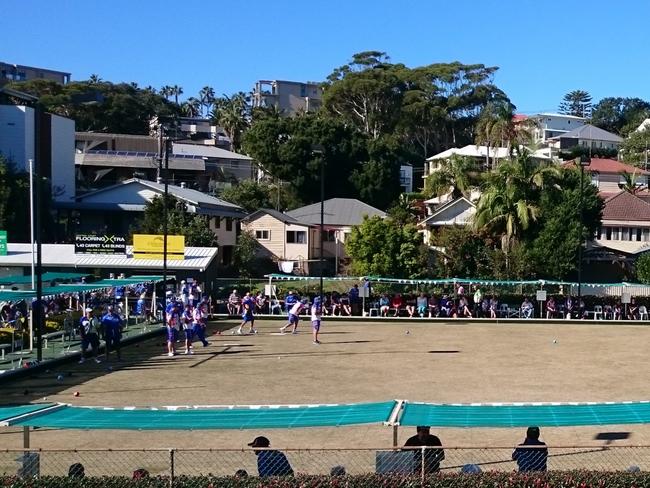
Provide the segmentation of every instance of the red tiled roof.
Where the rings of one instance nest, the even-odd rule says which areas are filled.
[[[626,191],[622,191],[617,194],[607,199],[604,206],[602,220],[609,220],[645,221],[650,221],[650,204],[645,200]]]
[[[650,175],[650,172],[634,166],[626,164],[614,159],[592,158],[589,166],[585,168],[587,171],[601,173],[613,173],[611,174],[627,173],[631,174],[635,172],[639,175]],[[570,167],[575,165],[574,161],[568,161],[562,164],[563,167]]]
[[[513,116],[513,120],[514,122],[518,122],[523,121],[528,119],[528,115],[522,114],[514,114]]]

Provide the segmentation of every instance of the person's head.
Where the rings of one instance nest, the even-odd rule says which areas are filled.
[[[111,305],[110,304],[107,308],[107,312],[110,314],[113,314],[114,312],[114,307]]]
[[[142,468],[137,468],[139,469],[134,470],[132,477],[133,480],[144,479],[142,478],[147,478],[151,475],[150,474],[146,469]]]
[[[250,292],[246,292],[245,295],[245,297],[250,297],[251,295],[251,293]]]
[[[321,305],[321,298],[320,296],[316,296],[313,301],[314,305],[318,307],[319,306]]]
[[[330,476],[345,476],[346,474],[346,470],[344,466],[340,465],[335,465],[337,466],[332,467],[330,471]]]
[[[93,309],[89,307],[85,309],[86,314],[87,316],[91,316],[93,312]]]
[[[357,289],[358,289],[358,284],[354,284],[354,288]]]
[[[246,470],[242,469],[239,469],[235,472],[234,477],[237,478],[247,478],[248,476],[248,474]]]
[[[288,295],[293,295],[293,291],[290,290],[288,293]]]
[[[478,474],[482,472],[481,468],[477,465],[475,464],[466,464],[462,466],[461,471],[462,474]]]
[[[185,309],[186,311],[190,311],[191,309],[191,303],[190,305],[189,303],[185,305]]]
[[[233,289],[233,293],[232,291],[233,294],[237,294],[237,289]]]
[[[430,434],[430,427],[428,426],[417,426],[416,430],[417,436],[421,441],[426,441],[428,437]]]
[[[84,466],[80,463],[74,463],[69,467],[68,476],[72,478],[84,478],[85,476],[85,470]]]
[[[528,428],[526,433],[526,437],[530,439],[538,440],[540,436],[540,431],[539,427],[536,426],[532,426]]]
[[[258,452],[257,449],[262,449],[270,447],[270,443],[269,439],[263,436],[257,436],[252,442],[247,445],[252,448]]]
[[[424,298],[425,297],[425,293],[423,292],[421,292],[420,295],[421,298]]]

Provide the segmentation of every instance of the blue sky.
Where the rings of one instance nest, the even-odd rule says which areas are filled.
[[[217,94],[249,91],[257,79],[322,80],[336,67],[346,63],[353,53],[368,50],[386,51],[394,61],[413,66],[452,61],[500,66],[496,81],[523,113],[555,110],[563,94],[573,89],[586,89],[595,101],[606,96],[634,96],[650,100],[647,20],[650,16],[650,2],[643,0],[610,1],[604,0],[452,0],[319,0],[305,1],[283,0],[202,0],[0,0],[1,61],[40,66],[72,73],[73,79],[84,79],[94,73],[109,81],[135,81],[142,85],[179,84],[190,97],[205,85],[213,86]]]

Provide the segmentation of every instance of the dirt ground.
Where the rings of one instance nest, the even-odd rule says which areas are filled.
[[[234,336],[227,330],[221,335],[212,334],[208,348],[197,347],[195,355],[167,358],[162,337],[125,348],[123,363],[112,362],[113,370],[108,372],[105,365],[72,363],[35,377],[0,386],[0,404],[43,400],[81,405],[136,406],[222,404],[288,404],[364,402],[403,399],[428,402],[565,402],[650,400],[650,327],[644,325],[560,323],[495,324],[491,323],[427,323],[414,320],[397,323],[323,323],[321,346],[312,345],[308,322],[303,322],[299,335],[276,335],[281,321],[260,321],[257,336]],[[381,447],[390,445],[393,435],[389,427],[374,426],[256,431],[69,431],[38,429],[31,436],[32,448],[242,448],[257,435],[267,435],[275,446],[299,448]],[[629,432],[629,438],[615,443],[650,446],[650,427],[646,425],[542,428],[542,439],[551,445],[603,445],[595,436],[603,432]],[[433,429],[446,446],[510,446],[524,439],[524,429],[440,429]],[[4,448],[22,448],[22,433],[15,429],[0,429],[0,444]],[[400,429],[400,444],[413,433],[410,428]],[[235,327],[235,322],[219,322],[221,327]],[[60,372],[66,375],[63,383],[55,380]]]

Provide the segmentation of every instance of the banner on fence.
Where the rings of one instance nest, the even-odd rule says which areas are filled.
[[[133,257],[136,259],[164,259],[164,235],[138,234],[133,234]],[[181,235],[169,235],[167,238],[167,260],[184,260],[185,241],[185,237]]]
[[[113,255],[126,254],[126,239],[124,236],[114,235],[95,235],[77,234],[75,237],[75,254],[96,254]]]

